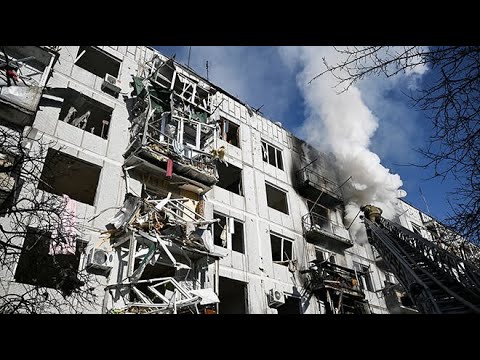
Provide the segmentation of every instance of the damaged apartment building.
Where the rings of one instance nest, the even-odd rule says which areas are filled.
[[[75,232],[56,245],[52,233],[38,233],[33,222],[14,244],[20,251],[12,258],[15,265],[1,268],[0,297],[21,295],[36,287],[46,288],[49,296],[67,299],[88,286],[92,301],[75,303],[75,311],[86,313],[140,314],[173,313],[232,314],[416,313],[393,275],[386,269],[370,244],[357,244],[343,220],[345,202],[340,185],[348,179],[339,179],[332,156],[317,151],[274,122],[186,67],[146,46],[63,46],[59,47],[5,46],[0,53],[0,126],[24,137],[24,142],[34,150],[40,140],[48,145],[39,168],[35,196],[52,195],[65,202],[67,208],[74,216]],[[434,242],[445,229],[439,223],[400,199],[398,223]],[[64,281],[57,267],[42,267],[33,265],[55,263],[54,256],[61,256],[77,274],[88,274],[88,280],[73,282],[67,291],[57,283]],[[14,173],[1,172],[0,206],[7,206],[12,189],[21,194],[24,189]],[[16,155],[1,148],[0,166],[6,166]],[[12,225],[7,211],[0,219],[3,229]],[[42,312],[70,312],[71,308],[50,309],[47,305]],[[476,253],[474,248],[457,250]]]

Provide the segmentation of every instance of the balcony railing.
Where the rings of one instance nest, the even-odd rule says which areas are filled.
[[[353,246],[353,242],[351,240],[347,229],[342,225],[336,223],[321,215],[311,212],[302,217],[302,221],[305,237],[309,240],[313,242],[332,239],[337,240],[344,246],[349,247]]]
[[[144,125],[137,125],[138,129],[133,131],[136,133],[132,136],[132,142],[124,155],[127,158],[126,165],[136,160],[130,160],[132,154],[157,165],[161,168],[165,168],[165,165],[168,159],[172,159],[174,162],[173,172],[181,176],[198,181],[208,187],[212,186],[218,181],[214,159],[211,154],[184,143],[180,144],[177,140],[169,136],[165,133],[161,131],[161,119],[155,119],[152,118],[144,120]]]
[[[323,192],[322,196],[320,197],[319,202],[328,205],[337,205],[343,202],[343,196],[337,184],[331,180],[313,171],[307,167],[300,170],[296,173],[297,186],[301,194],[306,197],[315,200]]]

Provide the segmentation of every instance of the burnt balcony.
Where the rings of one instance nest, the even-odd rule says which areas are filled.
[[[32,125],[41,98],[43,90],[50,76],[52,67],[58,57],[57,53],[44,47],[32,46],[3,46],[0,51],[0,118],[20,126]]]
[[[296,173],[296,181],[297,189],[301,195],[310,200],[315,201],[321,193],[323,193],[317,202],[327,207],[334,207],[343,203],[343,197],[341,192],[336,183],[317,173],[308,168],[303,168]]]
[[[359,277],[363,274],[358,271],[332,263],[328,261],[314,260],[307,270],[302,270],[301,273],[305,275],[305,289],[309,292],[313,293],[318,299],[324,302],[326,309],[326,313],[335,314],[344,314],[369,313],[368,302],[366,301]]]
[[[353,246],[353,242],[350,239],[349,233],[344,226],[336,223],[321,215],[311,212],[302,217],[302,222],[305,239],[309,242],[321,246],[340,247],[345,249]]]

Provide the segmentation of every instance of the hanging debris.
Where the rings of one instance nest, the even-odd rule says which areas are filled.
[[[143,199],[128,193],[123,206],[115,215],[106,226],[112,245],[119,253],[121,262],[126,259],[127,276],[118,283],[106,287],[111,295],[112,305],[106,312],[121,313],[176,313],[181,310],[199,312],[199,307],[209,306],[213,303],[218,302],[218,298],[211,288],[207,287],[206,281],[198,281],[199,272],[202,272],[205,280],[209,262],[218,260],[221,255],[213,253],[213,241],[211,225],[219,220],[208,220],[184,204],[190,199],[182,198],[172,200],[170,192],[166,198],[158,200]],[[171,270],[163,273],[175,275],[160,277],[153,270],[156,266]],[[154,274],[151,279],[149,273]]]
[[[324,302],[327,312],[332,314],[365,313],[369,313],[368,303],[365,299],[365,295],[360,285],[358,271],[341,266],[328,261],[312,260],[308,269],[299,272],[306,275],[305,289],[315,295],[319,300]]]

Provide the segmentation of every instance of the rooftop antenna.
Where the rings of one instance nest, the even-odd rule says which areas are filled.
[[[261,106],[256,109],[254,108],[253,110],[258,113],[259,111],[260,113],[260,109],[265,105],[263,103]]]
[[[189,48],[188,56],[187,67],[191,67],[188,65],[190,64],[191,50],[191,45]]]
[[[206,62],[206,77],[208,81],[209,79],[209,68],[208,59]]]

